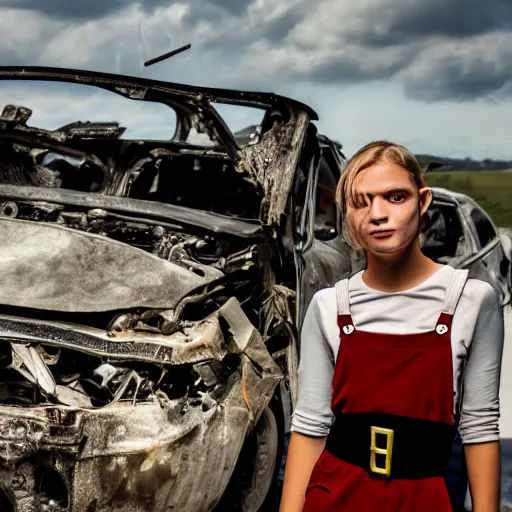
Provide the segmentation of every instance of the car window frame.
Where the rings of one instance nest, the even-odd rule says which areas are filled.
[[[458,243],[455,255],[446,257],[453,259],[464,258],[467,253],[469,258],[473,253],[471,246],[471,241],[475,236],[472,229],[468,224],[462,212],[459,204],[453,201],[448,201],[443,198],[438,198],[434,197],[429,210],[435,208],[442,210],[450,209],[456,217],[461,229],[463,238],[462,247]],[[445,216],[444,212],[441,210],[441,215]]]
[[[476,234],[476,241],[480,250],[485,248],[490,244],[499,236],[496,227],[491,219],[481,207],[477,204],[471,204],[470,209],[469,216],[471,220],[471,223]],[[483,244],[479,229],[472,214],[476,212],[481,216],[481,220],[488,223],[491,229],[493,234],[487,240],[485,244]]]

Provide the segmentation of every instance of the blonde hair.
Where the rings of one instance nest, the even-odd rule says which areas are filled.
[[[426,186],[425,180],[419,163],[415,156],[403,146],[387,141],[376,141],[368,144],[361,148],[347,163],[338,183],[336,193],[336,202],[341,209],[343,237],[348,244],[355,250],[361,250],[362,248],[351,222],[347,217],[347,200],[352,204],[357,204],[358,200],[356,196],[356,191],[354,185],[355,178],[363,170],[381,162],[392,163],[397,165],[408,171],[418,190]]]

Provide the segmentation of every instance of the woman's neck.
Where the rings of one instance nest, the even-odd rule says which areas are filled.
[[[398,254],[377,254],[367,251],[367,267],[362,276],[363,280],[369,287],[385,292],[398,292],[412,288],[422,283],[444,265],[436,263],[422,253],[418,243],[414,243],[406,250]]]

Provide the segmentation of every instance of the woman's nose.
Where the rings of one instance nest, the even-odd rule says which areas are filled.
[[[385,206],[385,201],[379,197],[375,197],[371,203],[370,216],[370,222],[379,224],[385,222],[388,217],[387,210]]]

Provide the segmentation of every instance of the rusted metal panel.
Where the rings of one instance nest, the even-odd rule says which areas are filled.
[[[241,157],[237,165],[237,170],[249,176],[262,188],[264,196],[261,219],[264,224],[273,225],[280,225],[281,217],[285,214],[285,210],[292,184],[295,177],[297,166],[310,118],[305,111],[294,111],[292,119],[287,122],[275,124],[269,131],[263,134],[260,141],[254,145],[247,146],[240,151]]]

